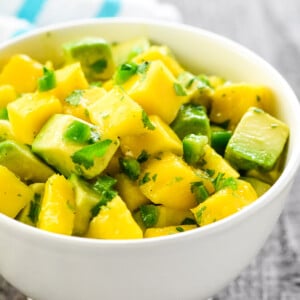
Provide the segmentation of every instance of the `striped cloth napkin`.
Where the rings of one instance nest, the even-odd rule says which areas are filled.
[[[145,1],[139,0],[6,0],[4,1],[0,0],[0,42],[28,31],[34,28],[43,26],[59,22],[90,18],[121,17],[139,17],[170,21],[181,21],[181,16],[176,7],[170,4],[162,3],[156,0],[149,0]]]

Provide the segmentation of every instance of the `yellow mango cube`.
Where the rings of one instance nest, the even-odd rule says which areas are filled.
[[[125,174],[118,174],[114,177],[117,179],[116,189],[117,188],[119,194],[131,212],[135,211],[140,205],[144,204],[149,203],[149,201],[141,191],[138,185],[135,181],[130,180]]]
[[[0,189],[0,212],[10,217],[15,218],[20,211],[33,199],[33,191],[26,185],[22,182],[20,180],[15,174],[5,167],[0,165],[0,180],[1,184]]]
[[[187,97],[185,93],[180,93],[178,86],[179,84],[174,76],[161,60],[160,60],[150,62],[149,67],[146,74],[138,74],[134,76],[125,83],[124,88],[132,99],[139,103],[149,115],[157,115],[163,119],[168,125],[174,120],[181,105],[187,101]]]
[[[251,184],[245,181],[241,180],[237,180],[237,187],[226,187],[218,191],[196,207],[190,210],[194,213],[197,223],[201,226],[203,226],[214,222],[220,220],[237,212],[257,199],[257,195],[254,189]]]
[[[62,106],[59,100],[55,97],[49,94],[40,93],[33,93],[35,94],[28,93],[19,98],[15,101],[11,102],[7,107],[9,118],[12,128],[14,134],[18,140],[26,144],[32,144],[35,137],[43,125],[48,119],[49,117],[62,111]]]
[[[270,113],[272,109],[272,95],[270,90],[263,86],[240,83],[234,84],[226,84],[217,88],[212,96],[212,105],[210,114],[210,118],[212,122],[219,123],[223,123],[229,121],[229,129],[234,129],[244,114],[250,107],[254,106],[262,109]]]
[[[231,177],[238,178],[240,175],[229,163],[209,145],[208,144],[204,146],[204,153],[203,162],[202,169],[204,169],[214,171],[214,173],[213,177],[216,177],[219,173],[223,173],[225,178]]]
[[[177,226],[170,226],[159,228],[150,228],[146,229],[145,234],[144,232],[144,237],[147,238],[163,236],[180,233],[183,232],[197,228],[197,226],[195,225],[179,225]]]
[[[143,150],[147,152],[147,154],[154,154],[160,152],[165,152],[169,151],[174,153],[178,155],[182,155],[183,150],[182,143],[178,137],[170,127],[158,116],[153,115],[149,116],[150,122],[154,125],[155,129],[153,130],[149,130],[143,134],[137,135],[125,136],[121,138],[121,142],[120,146],[123,153],[126,155],[137,157],[140,155]]]
[[[144,112],[141,106],[135,102],[119,87],[115,87],[100,99],[88,107],[89,115],[92,122],[97,125],[106,137],[120,137],[128,135],[138,134],[146,131],[145,125],[143,121],[143,116]]]
[[[73,230],[74,221],[75,213],[75,198],[71,183],[61,175],[55,174],[49,178],[45,185],[45,189],[44,194],[42,201],[40,213],[39,218],[37,225],[38,228],[51,232],[63,234],[67,235],[71,235]]]
[[[0,86],[0,108],[3,108],[7,106],[7,104],[13,101],[17,98],[17,95],[15,90],[13,86],[8,84],[7,84]]]
[[[161,204],[168,207],[185,210],[197,206],[196,198],[191,189],[192,183],[201,181],[208,190],[212,191],[213,188],[210,180],[200,175],[200,171],[197,172],[184,162],[182,158],[172,153],[168,152],[163,154],[159,157],[150,159],[145,163],[145,166],[139,180],[141,190],[146,197],[156,204]]]
[[[91,222],[86,236],[91,238],[106,239],[139,239],[143,237],[142,231],[133,218],[129,210],[123,200],[119,196],[115,196],[112,200],[108,202],[105,206],[101,207],[100,211],[97,216],[93,218]]]
[[[56,83],[56,87],[47,93],[50,93],[54,95],[62,101],[68,96],[75,90],[87,89],[89,86],[87,79],[86,79],[82,69],[80,63],[73,63],[55,71]]]
[[[43,65],[27,56],[28,55],[19,54],[11,57],[7,64],[4,67],[0,75],[0,85],[5,84],[12,85],[17,93],[23,93],[32,92],[36,91],[38,78],[40,78],[43,74]]]
[[[153,61],[158,60],[162,61],[171,72],[176,77],[181,73],[184,71],[184,70],[176,60],[173,56],[170,50],[167,46],[158,46],[154,45],[156,46],[151,46],[149,49],[135,57],[132,61],[137,63],[141,63],[145,61]]]
[[[89,117],[88,106],[100,99],[106,94],[106,90],[104,88],[98,87],[94,87],[96,88],[91,88],[83,90],[77,90],[73,92],[73,94],[76,98],[75,97],[75,102],[76,103],[72,102],[72,98],[68,101],[70,102],[65,101],[63,104],[63,113],[65,114],[69,114],[84,120],[86,121],[90,121]]]

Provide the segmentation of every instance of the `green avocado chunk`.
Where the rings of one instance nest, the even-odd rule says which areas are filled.
[[[271,170],[280,156],[283,150],[289,135],[289,129],[286,124],[260,109],[259,108],[251,107],[244,115],[238,125],[229,141],[225,151],[225,157],[232,165],[241,170],[259,169],[266,170]]]
[[[266,183],[259,179],[252,177],[241,177],[241,179],[246,181],[250,183],[255,190],[258,196],[264,195],[263,194],[267,191],[268,191],[271,186],[270,184]]]
[[[78,175],[72,174],[69,179],[73,187],[75,195],[76,212],[75,217],[73,230],[73,234],[80,236],[84,235],[88,228],[92,215],[91,211],[94,206],[98,203],[102,196],[97,192],[93,190],[89,183],[82,179]]]
[[[86,38],[77,41],[68,43],[63,45],[65,60],[67,64],[75,62],[80,61],[83,71],[89,81],[107,80],[112,77],[115,67],[112,55],[111,45],[105,40],[101,38]]]
[[[32,145],[33,152],[40,156],[50,165],[67,177],[74,173],[82,176],[88,179],[92,178],[100,174],[106,167],[120,144],[118,139],[112,140],[109,139],[101,140],[99,132],[95,126],[87,122],[73,116],[69,115],[56,114],[48,120],[36,137]]]
[[[27,182],[45,182],[54,172],[53,170],[32,153],[29,147],[11,140],[7,140],[0,143],[0,164],[8,168],[19,177],[22,181]]]

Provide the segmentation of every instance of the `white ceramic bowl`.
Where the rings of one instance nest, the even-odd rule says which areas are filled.
[[[60,44],[86,36],[100,36],[112,41],[119,41],[138,36],[146,36],[158,43],[165,43],[174,51],[178,59],[192,71],[216,74],[235,81],[245,81],[263,84],[271,87],[277,97],[275,108],[276,114],[290,126],[290,133],[286,166],[280,178],[270,190],[254,203],[233,216],[202,228],[175,235],[144,240],[120,241],[97,240],[63,236],[49,233],[27,226],[0,214],[0,271],[7,280],[26,294],[36,300],[69,300],[97,299],[114,300],[118,299],[135,300],[161,299],[180,300],[204,299],[217,292],[237,276],[242,269],[246,267],[262,246],[276,222],[286,200],[299,164],[300,152],[299,134],[300,130],[300,110],[297,98],[287,83],[270,65],[254,54],[241,46],[229,40],[203,30],[182,25],[136,20],[105,19],[81,22],[50,27],[19,38],[1,45],[0,50],[0,62],[15,53],[24,52],[43,62],[49,58],[59,62],[61,58]]]

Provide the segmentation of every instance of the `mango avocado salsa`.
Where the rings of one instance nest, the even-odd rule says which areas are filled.
[[[168,46],[155,44],[145,37],[140,37],[120,43],[111,43],[99,37],[89,37],[62,45],[61,49],[64,56],[64,64],[57,66],[51,61],[40,62],[23,53],[13,55],[1,68],[0,79],[0,212],[23,223],[49,232],[98,239],[140,239],[180,233],[216,222],[241,210],[266,192],[276,181],[282,172],[289,133],[288,126],[272,114],[273,100],[272,91],[266,86],[240,82],[231,82],[214,74],[193,74],[178,61]]]

